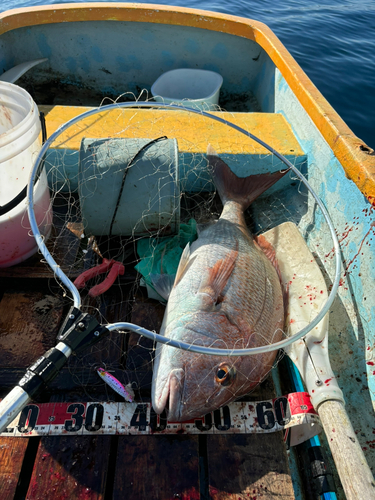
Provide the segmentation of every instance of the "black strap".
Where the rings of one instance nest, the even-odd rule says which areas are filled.
[[[144,145],[134,156],[130,161],[124,170],[122,181],[115,208],[114,213],[112,218],[109,232],[109,236],[111,236],[113,227],[117,213],[120,203],[124,187],[127,174],[130,168],[135,162],[141,153],[150,146],[162,140],[166,140],[169,139],[165,136],[163,136],[152,140]]]
[[[45,116],[44,112],[40,112],[40,116],[39,114],[41,124],[42,138],[42,144],[44,144],[46,142],[47,138],[47,132],[46,125]]]

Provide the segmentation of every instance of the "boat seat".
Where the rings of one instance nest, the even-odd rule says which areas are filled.
[[[178,144],[180,171],[180,177],[186,174],[192,163],[196,165],[202,163],[202,155],[206,154],[208,142],[212,145],[219,155],[231,166],[235,164],[235,173],[240,176],[248,176],[249,164],[253,174],[285,168],[283,163],[260,144],[236,130],[208,117],[186,111],[153,109],[119,108],[97,113],[81,120],[59,135],[51,145],[47,164],[53,165],[63,155],[65,173],[70,179],[69,190],[75,190],[77,186],[78,153],[83,138],[97,139],[104,138],[148,138],[153,139],[164,135],[171,139],[175,138]],[[212,112],[212,114],[222,118],[250,132],[287,158],[294,165],[302,171],[307,158],[290,126],[282,114],[265,113]],[[39,110],[45,114],[47,134],[49,138],[60,127],[73,118],[94,108],[75,106],[54,106],[40,105]],[[191,190],[196,191],[203,189],[198,180]],[[53,154],[58,156],[54,161]]]

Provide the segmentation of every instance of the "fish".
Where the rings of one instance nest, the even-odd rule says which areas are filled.
[[[174,282],[169,294],[160,333],[165,337],[200,346],[231,349],[250,348],[280,341],[283,335],[287,304],[287,292],[282,284],[281,275],[273,247],[262,236],[254,237],[246,226],[244,212],[252,202],[285,174],[288,170],[251,176],[244,178],[237,177],[209,144],[207,151],[208,167],[224,207],[219,219],[201,232],[193,243],[185,247],[180,260]],[[256,355],[225,357],[195,353],[158,343],[155,352],[152,385],[152,407],[158,415],[165,411],[169,422],[182,422],[203,416],[250,392],[266,377],[273,365],[277,351]]]
[[[97,371],[98,375],[105,381],[105,383],[121,396],[128,402],[134,402],[134,392],[132,388],[130,383],[125,387],[121,382],[107,371],[102,368],[98,368]]]

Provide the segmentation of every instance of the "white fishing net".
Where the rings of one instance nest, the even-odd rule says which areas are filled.
[[[209,143],[238,176],[242,176],[287,169],[280,159],[255,141],[225,124],[203,115],[182,110],[134,107],[122,107],[118,105],[111,109],[101,108],[54,134],[43,159],[48,178],[53,214],[53,227],[46,243],[50,253],[67,277],[73,282],[86,271],[90,272],[106,259],[111,262],[105,271],[86,280],[79,290],[82,300],[81,310],[92,314],[103,324],[127,321],[159,333],[166,304],[155,290],[150,274],[174,276],[182,251],[188,242],[193,242],[204,227],[218,219],[222,211],[222,204],[207,169],[206,151]],[[111,331],[109,338],[80,355],[68,358],[68,376],[61,386],[66,388],[81,387],[88,399],[94,400],[98,391],[106,391],[109,400],[123,400],[95,374],[98,367],[104,368],[124,385],[131,384],[137,401],[149,401],[156,343],[133,332],[127,333]],[[252,204],[245,214],[246,222],[251,233],[256,236],[287,221],[300,224],[307,240],[311,235],[306,220],[316,216],[317,208],[306,188],[291,170],[278,182]],[[260,132],[264,141],[278,151],[283,141],[273,132],[279,125],[267,132],[264,125],[257,123],[257,116],[225,113],[218,109],[212,113],[243,128],[254,127],[253,133]],[[78,108],[71,108],[70,115],[57,106],[47,111],[47,127],[53,128],[63,116],[68,119],[83,112]],[[294,146],[280,150],[299,171],[306,172],[306,157],[302,151],[295,151]],[[256,365],[264,362],[264,358],[251,356],[254,367],[236,375],[254,384],[260,382]],[[56,294],[66,297],[66,312],[72,304],[70,291],[51,273],[51,279],[60,285]],[[251,345],[250,339],[237,339],[229,344],[220,340],[218,347],[245,348]],[[118,264],[121,271],[106,291],[102,290],[110,272]],[[207,355],[189,353],[186,358],[192,369]],[[320,230],[328,234],[330,229],[320,215]],[[203,381],[198,370],[195,376],[198,393]],[[275,334],[263,339],[264,343],[273,343]],[[238,358],[231,358],[232,366],[239,366]],[[289,336],[287,324],[281,338]],[[309,204],[315,206],[312,217]],[[255,331],[259,339],[263,331]],[[143,93],[140,101],[148,100]]]

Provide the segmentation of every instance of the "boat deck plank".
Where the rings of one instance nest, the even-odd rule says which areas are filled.
[[[158,500],[172,499],[195,500],[200,499],[199,480],[199,469],[198,436],[119,436],[117,462],[113,496],[113,500],[121,500],[125,498],[129,500],[149,499]]]
[[[164,500],[174,498],[194,500],[211,498],[215,500],[230,500],[255,497],[289,500],[294,498],[289,466],[281,433],[267,435],[199,435],[59,436],[43,437],[28,449],[28,442],[39,438],[0,438],[0,472],[4,480],[0,496],[7,500],[18,498],[21,490],[27,499],[93,499],[97,500],[150,498]],[[70,304],[58,289],[52,290],[54,279],[25,280],[13,277],[2,282],[0,298],[0,389],[4,395],[9,391],[9,385],[38,357],[56,343],[56,335]],[[137,403],[150,402],[152,370],[153,342],[133,334],[110,332],[107,338],[87,352],[70,357],[67,365],[38,401],[95,401],[121,400],[96,374],[97,366],[110,367],[111,372],[123,383],[133,382]],[[120,278],[103,296],[92,298],[87,295],[91,283],[81,292],[84,310],[94,315],[103,323],[129,320],[152,330],[159,331],[165,307],[148,297],[127,277]],[[271,381],[267,380],[251,396],[250,400],[269,399],[275,395]]]
[[[265,500],[277,499],[288,500],[294,500],[295,496],[282,431],[269,434],[231,435],[215,435],[207,437],[207,452],[209,487],[209,492],[211,500],[244,500],[261,498]],[[272,378],[268,378],[254,390],[251,396],[259,401],[277,397]],[[217,474],[217,470],[226,470],[225,475]]]
[[[19,290],[10,290],[5,292],[0,303],[0,363],[1,367],[18,368],[24,368],[30,365],[47,350],[55,345],[58,328],[63,316],[63,300],[45,291],[34,290],[29,287]]]
[[[3,437],[0,440],[0,498],[3,500],[13,500],[15,497],[16,489],[19,482],[24,459],[29,440],[28,438],[22,439],[18,439]]]
[[[50,436],[42,438],[39,446],[27,495],[27,499],[42,500],[46,499],[46,492],[50,492],[48,498],[76,500],[83,498],[89,500],[100,500],[104,499],[108,466],[111,436]]]
[[[285,448],[281,432],[261,435],[257,434],[247,435],[224,435],[210,436],[207,441],[208,455],[209,489],[211,500],[244,500],[261,498],[265,500],[291,500],[295,499]],[[225,470],[225,474],[217,472]]]
[[[130,499],[152,498],[156,499],[177,498],[188,500],[205,498],[204,491],[209,491],[213,499],[249,498],[247,494],[257,490],[266,498],[292,499],[292,489],[285,450],[281,434],[255,436],[136,436],[72,436],[42,437],[35,457],[27,498],[32,499],[45,498],[45,491],[53,492],[53,498],[121,499],[125,496]],[[8,451],[2,461],[11,464],[13,483],[17,481],[28,438],[0,438],[0,449]],[[161,306],[152,300],[139,297],[133,304],[131,319],[138,321],[145,319],[146,326],[157,328],[161,320]],[[128,346],[140,350],[133,355],[141,362],[141,373],[148,372],[147,383],[142,384],[135,365],[136,382],[140,385],[140,401],[147,401],[150,393],[151,365],[149,358],[152,346],[143,346],[139,338],[134,338]],[[75,378],[80,392],[65,396],[63,401],[84,401],[88,397],[101,400],[113,399],[113,394],[94,377],[92,385]],[[113,300],[103,300],[109,309],[101,308],[102,315],[114,321],[126,314],[120,309],[113,311]],[[257,399],[273,397],[269,381],[253,396]],[[96,352],[84,356],[84,361],[90,364],[99,362]],[[112,482],[108,493],[107,479],[110,474]],[[10,306],[8,296],[4,294],[4,304]],[[13,442],[14,450],[8,450],[9,440]],[[12,459],[14,453],[18,453],[19,463]],[[54,385],[57,395],[62,386]],[[74,366],[69,366],[69,372],[74,374]],[[121,374],[120,366],[113,374]],[[123,378],[129,374],[123,370]]]
[[[35,458],[26,498],[36,500],[44,500],[46,496],[46,491],[51,492],[51,498],[60,499],[78,500],[83,498],[89,500],[103,500],[105,495],[107,477],[109,469],[109,461],[111,446],[111,436],[102,436],[62,435],[41,437]],[[56,403],[61,402],[74,402],[83,398],[81,393],[75,391],[71,393],[62,393],[54,395],[50,398],[50,402]],[[97,400],[105,400],[104,396],[98,396]]]

